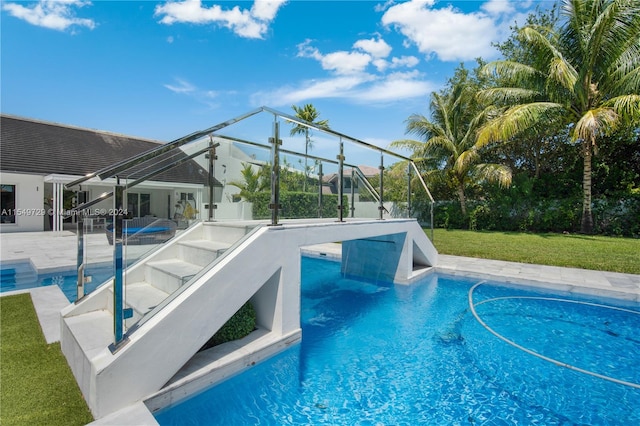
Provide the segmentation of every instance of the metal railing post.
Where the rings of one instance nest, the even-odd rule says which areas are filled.
[[[214,194],[215,172],[215,161],[217,158],[216,152],[216,148],[220,144],[214,144],[212,137],[210,135],[210,140],[209,145],[210,149],[207,155],[208,158],[209,168],[208,172],[209,198],[208,221],[214,221],[214,212],[217,206],[214,202]]]
[[[318,214],[319,218],[323,218],[323,211],[322,213],[323,207],[323,169],[321,161],[319,164],[319,171],[318,178],[319,182],[318,197]]]
[[[434,202],[435,201],[431,200],[430,207],[430,218],[431,224],[430,222],[431,234],[431,240],[433,243],[434,239]]]
[[[407,167],[407,218],[411,218],[412,216],[411,207],[412,190],[411,192],[411,164],[408,164]]]
[[[344,175],[343,171],[344,165],[344,143],[341,136],[340,138],[340,152],[337,158],[339,162],[338,177],[338,221],[343,223],[343,211],[344,207],[343,202],[343,183]]]
[[[76,302],[81,299],[84,295],[84,286],[85,282],[84,273],[85,268],[84,261],[84,244],[85,240],[84,233],[84,224],[82,216],[81,211],[79,211],[79,219],[77,223],[77,291]]]
[[[378,211],[379,209],[379,219],[383,221],[384,203],[384,185],[383,181],[384,165],[384,156],[382,152],[381,153],[380,164],[379,168],[380,170],[379,181],[380,197]]]
[[[279,197],[279,178],[280,174],[279,159],[279,147],[282,142],[279,138],[279,123],[276,116],[273,125],[273,137],[269,138],[269,142],[271,143],[271,157],[272,162],[271,179],[271,202],[269,206],[271,210],[271,226],[275,226],[278,225],[278,213],[280,208]]]
[[[114,191],[113,228],[113,240],[114,250],[113,258],[114,270],[113,293],[113,310],[114,332],[114,343],[109,347],[112,353],[118,350],[125,341],[124,336],[124,322],[125,318],[124,299],[124,279],[123,256],[123,244],[127,232],[123,232],[124,220],[124,207],[125,203],[124,196],[124,188],[120,183],[119,177],[115,177],[117,182]]]
[[[356,183],[355,174],[355,170],[353,167],[351,170],[351,198],[350,213],[350,217],[353,218],[355,217],[355,181]]]

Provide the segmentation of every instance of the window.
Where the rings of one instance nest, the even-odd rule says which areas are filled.
[[[15,224],[16,222],[15,207],[16,209],[16,199],[15,195],[16,191],[16,185],[1,185],[1,191],[0,208],[1,212],[0,219],[0,223],[8,223]]]
[[[132,217],[144,217],[151,214],[151,209],[150,194],[127,193],[127,208],[128,214]]]

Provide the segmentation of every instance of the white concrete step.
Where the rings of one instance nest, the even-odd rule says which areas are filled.
[[[157,288],[146,282],[138,282],[136,283],[128,283],[125,288],[126,295],[125,298],[125,307],[133,309],[133,317],[126,319],[125,323],[128,328],[137,322],[147,313],[169,296],[169,294]],[[112,301],[110,301],[109,306],[112,312]]]
[[[178,242],[180,258],[196,265],[205,266],[212,262],[231,246],[231,244],[224,242],[219,242],[208,240],[190,240]]]
[[[125,297],[126,304],[143,314],[151,310],[169,296],[169,294],[157,288],[146,282],[135,283],[127,284],[126,289],[126,299]]]
[[[80,315],[67,317],[64,321],[74,337],[74,339],[87,361],[92,359],[110,345],[114,340],[113,316],[108,310],[97,310]]]
[[[145,281],[160,290],[170,294],[182,286],[193,276],[200,272],[202,266],[178,259],[168,259],[170,260],[148,261],[145,265]]]
[[[223,242],[231,245],[242,238],[253,229],[256,225],[242,225],[230,223],[210,222],[205,222],[203,225],[203,237],[209,240]]]

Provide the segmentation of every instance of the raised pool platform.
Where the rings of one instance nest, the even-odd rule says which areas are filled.
[[[437,251],[414,219],[389,220],[309,221],[293,221],[274,226],[253,222],[207,222],[197,224],[126,270],[126,307],[132,309],[133,317],[127,321],[128,330],[122,343],[113,347],[113,298],[111,286],[105,285],[61,312],[61,347],[84,396],[95,417],[100,418],[135,403],[175,382],[176,374],[186,366],[206,341],[248,300],[255,308],[260,336],[233,350],[207,375],[206,381],[218,381],[287,348],[301,339],[300,318],[300,253],[303,246],[342,241],[342,270],[344,274],[400,284],[409,284],[432,272],[437,264]]]

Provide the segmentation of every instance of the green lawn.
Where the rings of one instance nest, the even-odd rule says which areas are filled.
[[[29,293],[20,295],[0,297],[0,378],[0,422],[1,426],[18,425],[84,425],[94,420],[85,402],[58,343],[48,345],[41,330]]]
[[[640,239],[620,238],[574,234],[539,234],[496,232],[482,232],[436,229],[434,235],[434,244],[440,253],[444,254],[558,266],[629,273],[640,274]],[[430,236],[430,230],[424,231]]]

